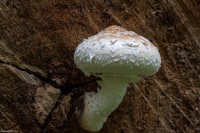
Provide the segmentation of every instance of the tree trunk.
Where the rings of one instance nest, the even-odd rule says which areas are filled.
[[[84,92],[94,91],[97,87],[96,78],[92,76],[87,78],[75,65],[73,59],[73,55],[76,47],[81,43],[83,39],[91,36],[111,25],[118,25],[127,29],[135,32],[151,41],[159,50],[162,60],[161,68],[157,74],[130,85],[122,102],[119,106],[110,116],[99,133],[135,133],[142,132],[173,133],[177,132],[190,133],[200,132],[200,23],[200,4],[199,0],[135,0],[75,0],[71,1],[61,0],[33,0],[29,1],[23,0],[1,0],[0,3],[0,128],[1,132],[10,131],[10,132],[37,133],[51,132],[56,133],[88,133],[81,129],[75,117],[75,107]]]

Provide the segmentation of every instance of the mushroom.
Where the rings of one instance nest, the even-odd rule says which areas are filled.
[[[100,87],[101,88],[97,88],[97,92],[85,92],[83,98],[83,104],[82,108],[78,110],[77,114],[77,118],[80,125],[83,129],[94,132],[99,131],[103,126],[106,121],[108,116],[116,109],[121,102],[123,97],[125,94],[128,83],[132,83],[136,82],[140,80],[142,76],[150,76],[155,74],[159,69],[161,65],[161,60],[160,55],[157,48],[148,40],[132,31],[128,31],[121,27],[114,25],[109,27],[95,35],[86,39],[77,47],[74,55],[74,59],[75,63],[79,69],[83,71],[87,76],[94,75],[102,79],[101,81],[97,81]]]

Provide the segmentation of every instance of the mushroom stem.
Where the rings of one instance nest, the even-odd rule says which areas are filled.
[[[81,114],[79,117],[79,122],[81,127],[86,130],[94,132],[99,131],[102,127],[105,122],[106,122],[107,118],[118,106],[121,102],[124,95],[125,95],[126,89],[128,85],[128,81],[127,78],[111,77],[102,77],[102,81],[98,81],[98,83],[101,87],[101,89],[98,88],[98,92],[96,94],[95,92],[85,93],[84,100],[84,106]]]

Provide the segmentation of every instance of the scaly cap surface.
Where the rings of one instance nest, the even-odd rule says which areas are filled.
[[[114,25],[109,27],[95,35],[84,40],[77,48],[74,55],[74,60],[78,68],[84,72],[88,77],[91,73],[96,76],[115,76],[133,78],[139,78],[142,76],[149,76],[155,74],[159,69],[161,64],[161,60],[160,55],[157,48],[148,40],[132,31],[128,31],[121,27]]]

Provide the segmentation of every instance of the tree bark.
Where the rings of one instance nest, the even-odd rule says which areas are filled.
[[[87,78],[75,65],[73,59],[73,54],[76,48],[84,39],[96,34],[105,28],[111,25],[118,25],[135,32],[151,41],[159,50],[162,60],[162,65],[158,73],[154,76],[144,78],[139,82],[130,85],[122,102],[118,108],[111,114],[99,133],[111,132],[114,133],[144,132],[171,133],[180,132],[191,133],[200,132],[200,23],[200,2],[197,0],[147,0],[100,0],[96,1],[84,0],[76,0],[70,1],[60,0],[56,1],[38,0],[1,0],[0,3],[0,128],[1,132],[10,131],[35,133],[38,132],[42,133],[49,132],[60,133],[64,132],[81,133],[88,133],[80,128],[74,114],[74,109],[84,92],[95,91],[97,87],[96,78],[92,76]]]

